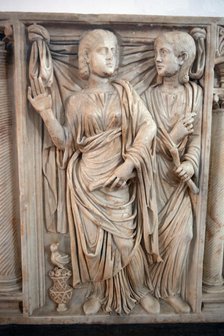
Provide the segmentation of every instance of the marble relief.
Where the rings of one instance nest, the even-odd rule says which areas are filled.
[[[223,265],[224,259],[224,247],[223,243],[224,235],[224,220],[223,203],[222,201],[224,193],[223,166],[223,153],[222,149],[224,140],[223,133],[224,121],[223,117],[224,81],[224,47],[223,43],[224,37],[224,28],[219,26],[217,40],[217,46],[215,58],[215,79],[216,79],[213,97],[213,119],[212,126],[211,149],[210,172],[207,214],[207,218],[205,240],[204,265],[203,274],[203,289],[205,293],[215,294],[224,293]]]
[[[160,262],[157,239],[157,218],[153,180],[154,158],[153,143],[156,132],[156,125],[141,99],[127,81],[118,80],[109,81],[118,66],[118,43],[115,35],[108,31],[99,29],[88,32],[81,38],[78,53],[80,76],[87,81],[85,88],[68,98],[65,111],[66,121],[64,126],[60,125],[52,112],[52,98],[45,89],[41,76],[34,78],[28,93],[29,102],[41,116],[56,147],[63,151],[67,161],[67,198],[66,198],[71,246],[71,253],[74,289],[78,283],[91,283],[92,289],[89,297],[83,307],[85,314],[96,314],[101,307],[107,312],[129,313],[138,301],[148,313],[159,313],[159,303],[151,296],[152,286],[147,261]]]
[[[145,93],[148,110],[152,113],[158,127],[156,143],[156,177],[155,181],[159,223],[159,242],[160,252],[163,263],[150,265],[150,272],[153,278],[154,290],[156,296],[163,299],[171,305],[177,313],[190,313],[190,306],[181,297],[181,290],[182,278],[189,252],[189,248],[193,235],[193,206],[190,194],[199,192],[197,185],[200,162],[202,105],[203,93],[201,87],[189,79],[189,73],[196,54],[195,40],[187,33],[175,31],[162,34],[155,40],[155,62],[158,75],[157,84],[149,88]]]
[[[7,260],[12,266],[15,262],[16,275],[19,282],[21,266],[23,294],[19,288],[13,288],[15,301],[22,302],[21,317],[32,320],[86,323],[137,323],[199,321],[221,321],[224,304],[223,287],[222,161],[223,105],[223,26],[205,21],[165,23],[152,19],[153,24],[143,18],[141,23],[134,17],[125,26],[115,19],[112,24],[74,21],[29,20],[17,25],[15,16],[12,45],[12,72],[13,90],[18,90],[12,105],[15,113],[16,155],[19,159],[15,166],[19,197],[15,206],[19,217],[18,229],[8,226],[11,235],[21,235],[21,256],[17,254],[19,262]],[[1,274],[0,270],[0,298],[7,308],[5,289],[1,291]],[[15,256],[20,246],[14,239],[11,251]],[[8,25],[0,45],[5,49]],[[9,242],[1,256],[9,250]],[[18,56],[22,67],[18,69]],[[4,239],[0,226],[0,237]]]
[[[185,269],[190,244],[193,234],[193,207],[190,196],[199,192],[196,182],[199,171],[201,136],[202,88],[189,80],[190,71],[196,56],[196,47],[193,37],[187,33],[177,31],[161,34],[155,41],[154,50],[158,84],[150,86],[142,95],[145,100],[145,104],[127,80],[118,79],[115,74],[119,69],[119,46],[116,36],[109,31],[100,29],[86,32],[80,39],[78,50],[78,63],[80,78],[86,81],[83,86],[65,100],[65,121],[62,125],[56,117],[53,108],[52,98],[53,68],[50,53],[48,32],[42,27],[35,25],[29,27],[29,39],[33,42],[30,61],[30,81],[31,85],[28,89],[28,99],[43,120],[52,142],[61,153],[65,176],[67,197],[63,200],[66,204],[70,238],[73,280],[73,286],[88,283],[91,289],[83,308],[85,314],[96,314],[102,307],[103,311],[129,314],[138,302],[146,312],[154,314],[160,311],[159,299],[163,299],[178,313],[190,313],[191,307],[181,296],[182,275]]]

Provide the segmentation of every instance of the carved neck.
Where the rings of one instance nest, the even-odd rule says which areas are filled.
[[[162,85],[164,90],[170,91],[173,90],[180,88],[182,86],[179,81],[179,73],[177,72],[176,74],[170,77],[164,77],[163,79],[163,83]]]
[[[104,78],[97,76],[93,74],[91,74],[89,78],[87,86],[89,89],[93,89],[103,91],[108,91],[112,89],[112,86],[110,82],[110,78]]]

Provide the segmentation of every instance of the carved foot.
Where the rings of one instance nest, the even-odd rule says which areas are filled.
[[[92,297],[86,301],[83,305],[83,310],[86,315],[91,315],[95,314],[100,310],[101,306],[101,304],[98,298],[96,297]]]
[[[189,305],[178,295],[174,296],[170,296],[163,300],[166,302],[174,309],[176,313],[190,313],[191,309]]]
[[[151,294],[148,294],[142,298],[139,303],[141,303],[140,304],[146,312],[152,314],[156,314],[160,312],[160,305],[157,299],[152,296]]]
[[[63,312],[67,310],[68,309],[66,305],[66,304],[63,303],[59,303],[57,309],[58,312]]]

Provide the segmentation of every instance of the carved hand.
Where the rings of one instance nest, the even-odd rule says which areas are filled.
[[[191,162],[189,161],[183,161],[180,165],[175,171],[179,178],[184,182],[188,181],[194,174],[194,168]]]
[[[41,114],[44,111],[52,109],[52,100],[51,95],[50,95],[47,93],[42,81],[40,77],[31,81],[31,87],[28,87],[28,99],[31,104],[35,110]]]
[[[190,113],[186,116],[178,120],[174,126],[170,133],[170,135],[174,143],[177,145],[188,135],[192,134],[194,130],[193,127],[194,118],[196,114],[193,112],[191,113]]]
[[[134,164],[132,161],[127,159],[126,161],[117,168],[116,168],[114,172],[104,185],[104,187],[109,186],[110,186],[111,189],[119,188],[123,188],[126,184],[127,180],[128,180],[134,176],[133,174]]]

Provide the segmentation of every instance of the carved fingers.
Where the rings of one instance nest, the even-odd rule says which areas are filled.
[[[42,81],[41,77],[35,78],[30,80],[32,81],[30,81],[32,93],[33,97],[35,97],[41,94],[44,94],[46,91]]]
[[[120,178],[113,174],[109,179],[105,182],[104,187],[108,187],[112,190],[115,189],[119,189],[117,188],[121,189],[125,187],[126,185],[126,181],[121,178]]]
[[[126,159],[126,161],[121,164],[121,165],[117,167],[113,173],[109,178],[104,185],[104,187],[109,187],[110,189],[114,189],[118,188],[121,189],[125,187],[127,182],[129,179],[134,177],[135,175],[133,171],[134,167],[134,165],[132,161],[128,159]]]
[[[175,171],[179,178],[184,182],[188,181],[194,174],[194,169],[192,163],[188,161],[185,161],[180,164],[180,165]]]
[[[194,118],[196,114],[193,112],[184,116],[177,121],[170,133],[170,135],[174,143],[177,145],[187,136],[193,133],[194,132],[194,128],[193,124],[194,122]]]
[[[183,118],[182,123],[183,121],[183,126],[185,127],[188,134],[192,134],[194,130],[193,125],[194,121],[194,117],[197,115],[193,112],[189,114]]]
[[[31,86],[28,87],[28,94],[27,96],[29,101],[35,110],[40,113],[44,111],[48,110],[52,108],[52,102],[51,95],[48,94],[44,86],[41,78],[39,77],[40,78],[35,78],[30,82]]]

